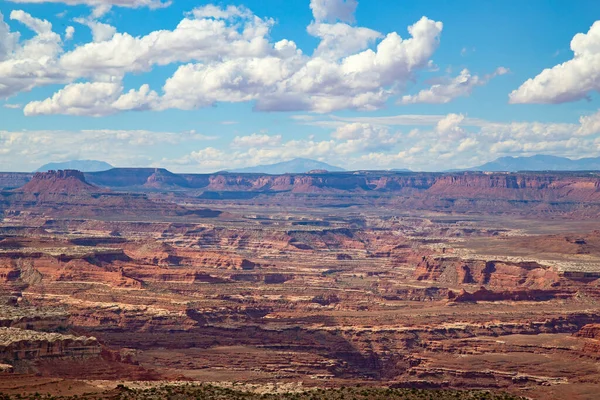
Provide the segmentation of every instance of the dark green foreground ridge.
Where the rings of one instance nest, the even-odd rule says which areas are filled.
[[[295,393],[267,394],[259,394],[206,385],[184,385],[182,386],[170,386],[148,389],[132,389],[122,386],[106,393],[67,397],[56,397],[40,394],[23,396],[17,395],[8,396],[0,394],[0,400],[29,399],[56,399],[65,400],[86,399],[135,400],[185,400],[190,399],[223,400],[313,400],[418,400],[525,400],[525,398],[504,393],[470,390],[466,391],[452,390],[393,389],[383,388],[360,388],[316,389],[308,391]]]

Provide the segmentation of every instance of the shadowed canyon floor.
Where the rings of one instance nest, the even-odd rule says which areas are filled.
[[[92,175],[69,171],[30,175],[0,174],[4,187],[0,203],[3,214],[0,231],[0,392],[8,396],[37,393],[98,398],[167,398],[183,386],[163,387],[178,382],[214,384],[184,390],[214,390],[214,399],[245,392],[282,398],[480,398],[519,396],[536,399],[595,399],[600,383],[600,280],[600,178],[592,174],[463,174],[351,173],[262,176],[252,174],[178,175],[162,170],[113,170]],[[352,393],[340,393],[341,387],[357,387]]]

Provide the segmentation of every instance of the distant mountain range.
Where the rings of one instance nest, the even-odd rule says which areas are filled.
[[[463,170],[470,171],[478,171],[495,172],[504,171],[508,172],[527,171],[577,171],[600,170],[600,157],[596,158],[585,158],[573,160],[569,158],[545,155],[536,155],[529,157],[502,157],[480,166],[469,168]]]
[[[600,171],[600,157],[594,158],[571,159],[563,157],[544,155],[536,155],[528,157],[503,157],[479,166],[462,169],[454,169],[446,172],[471,171],[498,172],[535,171]],[[255,166],[225,171],[233,173],[259,173],[277,175],[288,173],[305,173],[317,170],[325,170],[331,172],[344,172],[343,168],[331,165],[324,162],[302,158],[297,158],[292,160],[273,164]],[[105,162],[94,160],[71,160],[73,161],[50,163],[46,164],[33,172],[46,172],[50,170],[78,170],[82,172],[96,172],[109,170],[115,167]],[[407,169],[391,169],[392,172],[412,172]],[[159,181],[166,178],[159,175],[155,178]]]
[[[115,167],[105,162],[94,160],[70,160],[72,161],[49,163],[44,165],[35,171],[33,172],[46,172],[52,170],[77,170],[83,172],[93,172],[110,170]]]
[[[330,172],[339,172],[346,171],[342,168],[330,165],[326,163],[314,160],[302,158],[297,158],[289,161],[273,164],[250,167],[227,171],[227,172],[242,173],[262,173],[275,175],[289,173],[306,173],[315,170],[326,170]]]

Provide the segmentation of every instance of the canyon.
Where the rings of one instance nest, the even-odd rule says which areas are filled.
[[[0,392],[10,396],[39,392],[62,396],[103,396],[123,385],[210,384],[276,391],[275,386],[305,390],[338,390],[343,387],[401,390],[482,390],[534,399],[594,399],[600,380],[597,364],[600,357],[600,224],[600,173],[426,173],[371,171],[275,175],[231,173],[175,174],[163,169],[114,169],[102,172],[54,171],[32,174],[0,173]]]

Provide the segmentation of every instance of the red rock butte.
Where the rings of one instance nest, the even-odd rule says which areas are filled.
[[[35,173],[30,181],[22,187],[19,191],[26,193],[64,193],[70,195],[84,193],[97,192],[102,190],[97,187],[87,182],[84,173],[76,170],[59,170],[57,171],[52,171]]]

